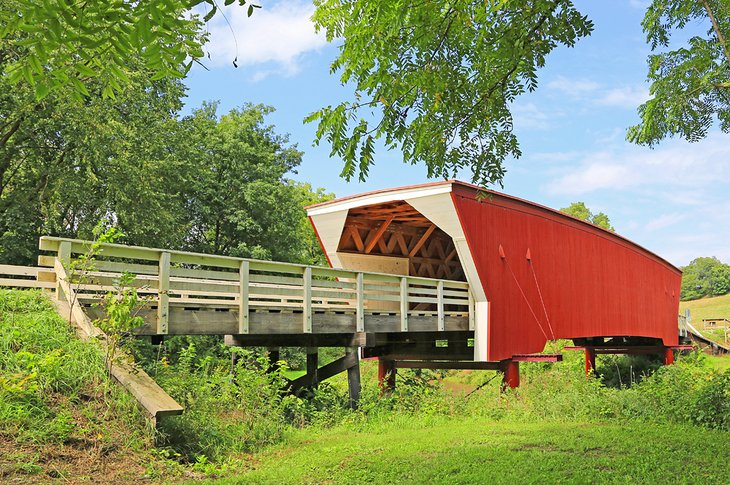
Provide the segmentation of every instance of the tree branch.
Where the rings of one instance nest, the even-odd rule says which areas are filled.
[[[718,40],[721,45],[726,58],[730,63],[730,50],[729,50],[724,37],[720,29],[719,25],[709,4],[708,0],[702,0],[703,6],[707,12],[713,26],[713,30],[714,30],[718,38]]]

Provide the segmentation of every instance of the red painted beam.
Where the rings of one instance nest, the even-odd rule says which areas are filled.
[[[395,368],[439,369],[458,369],[481,370],[502,370],[504,366],[501,362],[485,362],[463,361],[434,361],[412,360],[399,360],[395,361]]]
[[[513,389],[519,387],[520,383],[519,368],[519,362],[511,360],[507,360],[502,363],[503,367],[503,389],[508,387]]]
[[[564,359],[562,354],[517,354],[512,356],[512,360],[518,362],[560,362]]]

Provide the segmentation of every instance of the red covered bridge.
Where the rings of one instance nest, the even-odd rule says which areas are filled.
[[[663,353],[668,364],[673,358],[672,349],[678,346],[677,324],[681,271],[660,257],[613,232],[537,204],[454,180],[378,191],[347,197],[310,207],[308,212],[331,266],[336,268],[468,281],[473,299],[474,341],[473,364],[501,362],[509,374],[511,362],[547,358],[534,355],[543,351],[548,340],[569,339],[586,351],[587,368],[595,366],[595,353]],[[368,352],[381,358],[383,373],[391,369],[389,361],[419,359],[424,367],[439,361],[436,355],[400,355],[396,339],[388,350]]]
[[[54,292],[60,303],[69,305],[73,319],[89,336],[100,333],[90,322],[105,315],[99,302],[115,285],[122,270],[136,274],[133,284],[146,297],[139,313],[145,323],[134,331],[159,343],[168,335],[225,335],[230,345],[267,347],[272,363],[278,362],[279,347],[307,347],[307,373],[288,384],[291,391],[310,386],[347,370],[353,406],[359,397],[359,358],[378,358],[382,386],[392,386],[397,368],[488,369],[503,371],[506,385],[519,386],[519,361],[560,361],[561,355],[543,353],[549,340],[568,339],[585,352],[587,372],[594,368],[597,353],[655,353],[671,363],[678,344],[678,307],[681,272],[660,257],[611,232],[537,204],[456,181],[447,181],[379,191],[334,200],[307,209],[332,268],[251,259],[49,237],[40,238],[39,268],[0,266],[0,286],[40,287]],[[317,347],[345,347],[344,357],[319,367]],[[82,272],[68,270],[93,247],[97,248],[93,267]],[[154,407],[152,414],[180,411],[179,406]]]
[[[357,405],[360,391],[359,358],[378,358],[381,386],[393,387],[397,368],[484,369],[503,371],[506,386],[519,386],[519,361],[561,361],[561,355],[543,353],[549,340],[569,339],[586,354],[586,371],[593,370],[597,353],[655,353],[671,363],[678,344],[678,311],[681,271],[660,257],[614,233],[537,204],[456,181],[444,182],[384,190],[343,198],[308,208],[308,212],[332,268],[51,237],[41,237],[39,267],[0,266],[0,286],[42,288],[53,293],[65,316],[76,323],[84,335],[98,337],[103,334],[92,322],[105,316],[100,302],[108,291],[115,291],[121,272],[135,273],[133,284],[145,298],[138,314],[145,322],[133,332],[159,343],[168,335],[225,335],[229,345],[267,347],[272,364],[277,365],[280,347],[307,347],[307,373],[287,384],[290,391],[311,387],[334,375],[347,371],[352,406]],[[140,369],[128,372],[115,365],[120,379],[154,418],[183,411]],[[344,356],[319,367],[317,347],[345,347]],[[94,248],[93,266],[76,265]]]

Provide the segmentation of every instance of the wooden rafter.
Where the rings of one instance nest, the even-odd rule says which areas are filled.
[[[372,236],[369,241],[365,246],[365,253],[369,254],[378,242],[388,227],[394,219],[394,216],[390,216],[384,221],[376,232]]]
[[[415,256],[421,248],[426,242],[436,228],[436,227],[433,223],[421,237],[415,245],[408,254],[409,258]]]
[[[464,274],[453,241],[445,232],[407,203],[400,201],[350,209],[339,245],[339,251],[409,258],[409,274],[419,276],[437,278],[464,279]]]
[[[365,247],[363,242],[360,236],[359,231],[355,228],[349,227],[351,228],[348,228],[352,239],[358,251],[363,251]]]

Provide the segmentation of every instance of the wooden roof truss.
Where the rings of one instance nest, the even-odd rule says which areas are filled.
[[[345,252],[409,258],[409,275],[416,276],[465,281],[465,275],[461,266],[453,241],[448,235],[406,202],[398,201],[350,209],[337,251]]]

